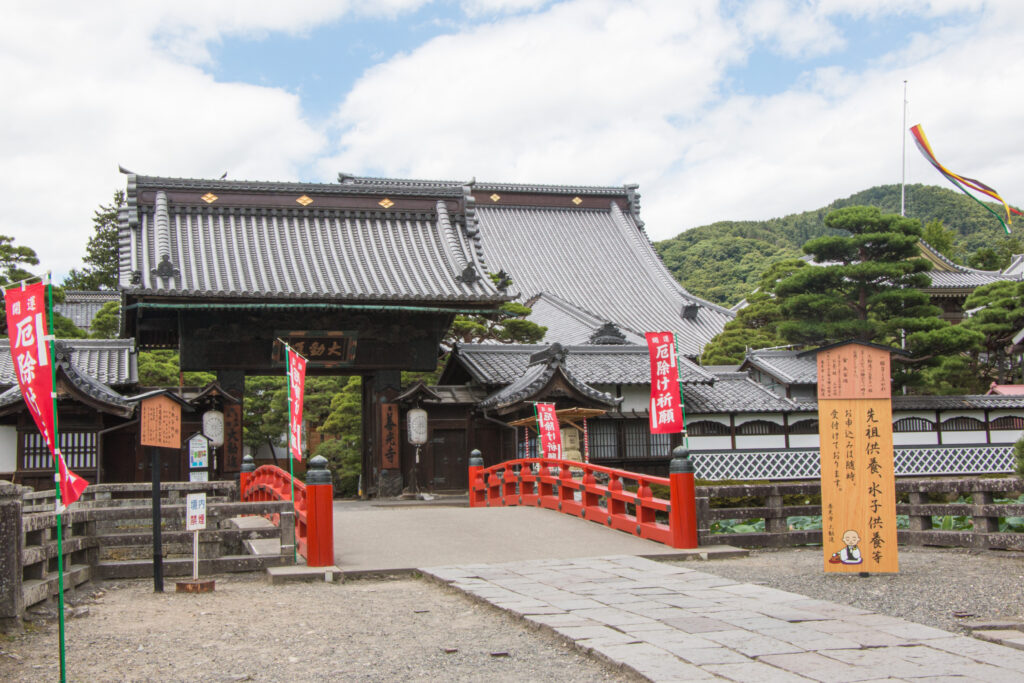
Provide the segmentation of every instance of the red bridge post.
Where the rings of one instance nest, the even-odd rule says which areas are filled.
[[[673,456],[669,469],[671,511],[669,516],[671,532],[672,548],[697,548],[698,542],[695,479],[695,468],[689,457],[689,451],[681,445],[672,450]]]
[[[307,506],[306,510],[307,526],[307,567],[326,567],[334,565],[333,531],[333,488],[331,474],[327,467],[327,460],[321,456],[314,456],[308,463],[305,485]]]
[[[481,507],[485,506],[487,493],[484,487],[482,472],[484,468],[484,462],[480,450],[474,449],[470,454],[468,469],[469,493],[469,503],[470,507]]]
[[[255,470],[255,465],[253,457],[250,454],[243,457],[241,468],[239,475],[239,501],[243,501],[246,490]]]

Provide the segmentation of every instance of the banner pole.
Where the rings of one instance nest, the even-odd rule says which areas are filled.
[[[291,446],[291,424],[293,404],[291,374],[291,355],[292,351],[289,345],[285,343],[286,361],[286,379],[288,386],[288,427],[286,431],[286,446],[289,462],[289,468],[291,491],[291,499],[294,511],[295,506],[294,461]],[[293,562],[297,565],[297,554],[298,538],[296,538],[293,547]]]
[[[683,442],[684,446],[688,451],[689,447],[687,424],[687,420],[685,410],[685,405],[683,387],[683,383],[680,372],[680,378],[678,383],[680,407],[683,427]],[[677,368],[678,366],[678,359],[680,356],[678,346],[678,341],[673,334],[673,342],[675,349]]]
[[[53,457],[55,476],[55,507],[57,526],[57,560],[58,582],[58,601],[60,676],[61,683],[66,681],[65,625],[64,604],[64,576],[62,535],[63,517],[62,512],[63,506],[60,486],[59,451],[58,411],[53,326],[53,301],[51,277],[48,270],[45,279],[47,294],[48,340],[47,345],[50,363],[54,432],[53,436],[54,450]]]

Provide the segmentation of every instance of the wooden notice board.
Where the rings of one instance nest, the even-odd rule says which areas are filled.
[[[381,437],[382,469],[400,469],[399,454],[399,413],[397,404],[387,403],[381,405]]]
[[[177,449],[181,448],[181,404],[166,395],[159,395],[143,399],[141,407],[141,445]]]
[[[896,506],[892,432],[891,397],[889,386],[889,351],[855,343],[824,350],[818,354],[818,404],[821,470],[823,549],[825,572],[898,572]]]

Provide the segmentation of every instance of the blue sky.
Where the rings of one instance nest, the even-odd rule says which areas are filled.
[[[656,241],[717,220],[761,219],[809,210],[874,185],[900,182],[904,80],[909,81],[908,125],[922,123],[941,162],[957,172],[981,179],[1018,204],[1024,203],[1024,175],[1017,153],[1024,141],[1017,84],[1024,82],[1024,3],[1008,0],[488,0],[309,0],[298,6],[267,0],[167,0],[20,3],[6,9],[0,36],[0,233],[37,250],[45,266],[61,273],[78,266],[91,230],[91,211],[125,183],[116,166],[154,175],[332,182],[339,171],[371,175],[601,185],[639,182],[648,234]],[[939,184],[944,181],[909,147],[906,181]]]

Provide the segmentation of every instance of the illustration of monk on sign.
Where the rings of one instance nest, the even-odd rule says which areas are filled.
[[[856,565],[862,563],[862,557],[858,545],[861,539],[857,531],[853,530],[847,530],[842,537],[844,547],[830,557],[829,562],[833,564],[841,564]]]

